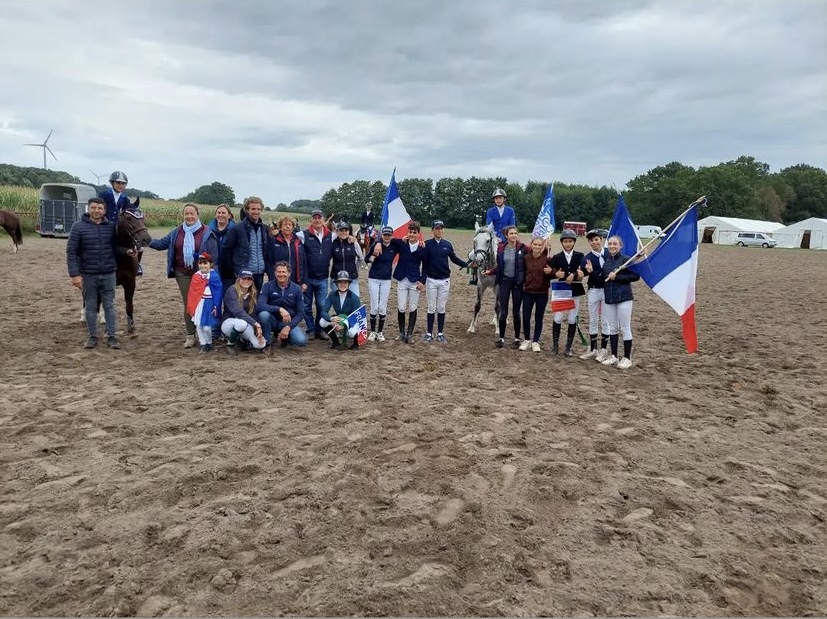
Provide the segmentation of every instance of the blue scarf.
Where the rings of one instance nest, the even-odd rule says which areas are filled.
[[[194,233],[198,231],[203,225],[200,220],[195,222],[191,227],[186,224],[182,224],[182,228],[185,234],[183,245],[183,257],[184,263],[187,268],[193,268],[195,261],[195,244]]]

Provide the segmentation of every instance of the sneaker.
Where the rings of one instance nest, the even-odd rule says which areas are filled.
[[[407,343],[407,338],[408,340],[406,333],[402,332],[401,331],[397,339],[397,340],[403,343]]]
[[[599,351],[595,357],[595,360],[599,363],[601,363],[609,357],[609,352],[607,349],[603,348],[599,350]]]
[[[523,340],[521,344],[519,346],[519,350],[522,351],[528,351],[531,344],[532,343],[528,340]]]
[[[541,352],[541,347],[539,343],[537,342],[532,342],[531,344],[531,348],[532,352]]]
[[[376,341],[377,339],[377,333],[375,332],[371,332],[368,337],[368,341]]]
[[[98,342],[96,337],[89,336],[84,345],[84,348],[88,349],[92,349],[96,347]]]
[[[573,356],[573,352],[571,348],[570,347],[566,347],[564,352],[564,356],[567,357],[571,357]]]
[[[504,346],[504,339],[502,338],[498,338],[495,342],[495,347],[498,348],[503,348]]]
[[[602,361],[602,365],[609,366],[615,365],[619,362],[618,361],[617,357],[613,355],[609,355],[607,358]]]
[[[209,346],[207,345],[201,345],[199,348],[199,354],[205,354],[209,352]]]
[[[514,338],[512,342],[511,347],[513,349],[519,349],[521,342],[518,338]]]
[[[386,341],[386,339],[383,332],[379,331],[381,332],[376,333],[376,341],[382,342]]]
[[[436,341],[439,343],[447,343],[447,339],[443,333],[438,333],[436,337]]]
[[[581,355],[578,357],[582,360],[587,360],[591,358],[596,357],[599,353],[597,349],[592,349]]]
[[[412,332],[407,334],[406,335],[404,341],[405,343],[410,344],[414,344],[414,336]]]
[[[618,361],[617,366],[620,369],[627,369],[631,367],[632,367],[632,363],[630,359],[625,357]]]
[[[183,346],[185,349],[194,347],[195,343],[194,336],[190,335],[188,335],[185,340],[184,346]]]
[[[427,333],[423,336],[422,341],[428,343],[429,343],[433,341],[433,337],[431,333]]]
[[[117,337],[113,336],[109,336],[107,341],[108,347],[112,349],[120,349],[121,347]]]

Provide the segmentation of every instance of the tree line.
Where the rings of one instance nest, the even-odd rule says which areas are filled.
[[[640,224],[666,226],[691,202],[702,195],[707,195],[709,213],[704,214],[792,223],[810,217],[827,217],[827,171],[802,163],[770,174],[769,165],[743,155],[736,160],[695,168],[675,162],[654,168],[628,181],[624,197],[634,221]],[[548,183],[540,181],[529,181],[524,185],[509,182],[505,177],[464,179],[457,177],[437,180],[414,178],[397,181],[400,197],[412,218],[425,222],[438,217],[450,227],[470,227],[477,216],[483,216],[492,202],[491,195],[495,187],[502,187],[508,194],[507,203],[515,208],[518,221],[523,231],[531,229],[542,204]],[[615,208],[619,190],[605,186],[592,186],[554,182],[555,215],[558,229],[565,220],[585,221],[590,227],[608,227]],[[381,210],[387,188],[383,182],[359,180],[328,190],[320,199],[320,208],[326,212],[355,218],[369,202],[377,213]]]

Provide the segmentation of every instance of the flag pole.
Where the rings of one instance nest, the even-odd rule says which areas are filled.
[[[652,239],[635,254],[622,265],[615,270],[615,272],[619,271],[627,267],[640,257],[645,255],[646,251],[652,244],[661,239],[663,235],[682,219],[690,209],[706,201],[706,196],[701,196],[689,205],[684,211],[662,230],[661,234]]]

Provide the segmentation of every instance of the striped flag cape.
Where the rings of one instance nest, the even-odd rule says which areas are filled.
[[[550,306],[551,312],[561,312],[575,309],[576,305],[572,293],[572,289],[571,285],[565,282],[554,281],[551,283]]]

